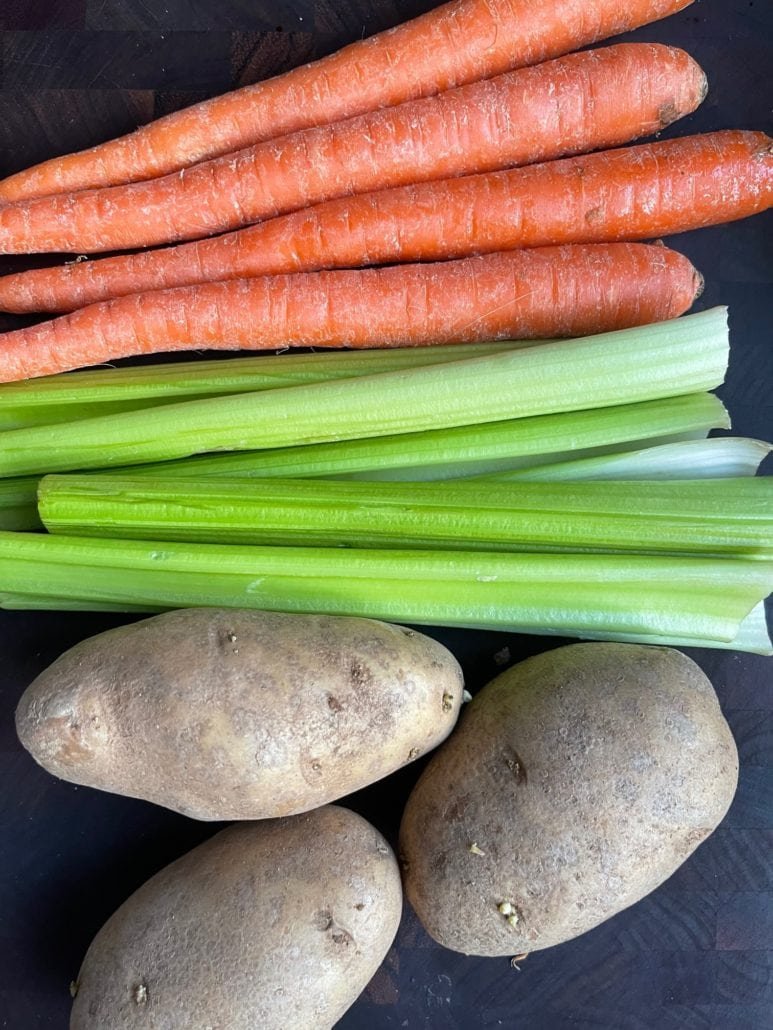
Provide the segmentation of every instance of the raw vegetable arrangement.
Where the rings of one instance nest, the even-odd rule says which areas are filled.
[[[161,872],[124,904],[95,939],[75,984],[71,1030],[206,1026],[329,1029],[346,1013],[385,957],[399,926],[403,890],[434,940],[465,955],[520,955],[576,938],[661,885],[721,821],[736,791],[737,750],[709,679],[677,646],[773,654],[764,607],[773,586],[773,479],[755,474],[773,446],[763,440],[709,433],[730,428],[732,417],[716,394],[733,359],[726,307],[690,312],[704,285],[699,269],[660,237],[756,215],[773,206],[773,140],[749,128],[637,143],[695,110],[707,95],[707,76],[688,53],[665,44],[621,43],[582,49],[685,8],[691,0],[454,0],[421,17],[268,81],[192,106],[90,150],[49,161],[0,181],[0,253],[95,255],[0,278],[0,310],[54,316],[4,334],[0,348],[0,606],[6,609],[125,612],[151,617],[87,640],[63,655],[26,690],[15,715],[19,739],[42,767],[71,782],[146,800],[199,820],[241,820]],[[470,701],[457,660],[445,647],[405,624],[541,634],[589,640],[514,665]],[[336,802],[435,750],[405,808],[397,859],[379,831]],[[95,368],[123,358],[199,349],[272,353]]]

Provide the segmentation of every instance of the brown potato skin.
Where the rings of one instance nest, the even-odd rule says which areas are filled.
[[[139,797],[201,820],[274,818],[307,811],[351,793],[383,777],[437,746],[453,728],[461,706],[463,687],[460,665],[442,645],[415,631],[368,619],[216,609],[190,609],[166,613],[86,639],[59,658],[30,685],[19,703],[15,720],[20,740],[39,764],[62,779],[128,796]]]
[[[720,710],[714,688],[696,664],[675,649],[632,644],[582,643],[557,649],[526,660],[501,674],[473,699],[453,737],[434,755],[409,798],[399,836],[405,891],[427,931],[442,945],[462,953],[486,956],[511,955],[546,948],[574,938],[639,900],[662,883],[721,822],[737,786],[738,760],[734,740]],[[512,905],[515,925],[498,908],[503,902]],[[484,855],[470,852],[473,843]]]
[[[342,807],[328,806],[314,812],[285,819],[232,825],[155,875],[122,905],[95,937],[82,964],[69,1030],[190,1030],[207,1027],[235,1030],[326,1030],[335,1024],[361,993],[387,953],[399,926],[402,899],[398,862],[383,836],[361,817]]]

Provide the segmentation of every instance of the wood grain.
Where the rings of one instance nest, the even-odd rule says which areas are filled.
[[[167,89],[200,89],[210,93],[224,92],[231,84],[230,59],[233,35],[230,31],[204,32],[102,32],[90,31],[64,32],[47,30],[38,32],[9,32],[4,34],[2,84],[4,89],[19,91],[87,89],[157,89],[161,75]]]
[[[153,118],[156,90],[71,89],[65,90],[36,89],[32,90],[0,90],[0,174],[6,175],[48,158],[103,141],[110,132],[128,132]]]
[[[0,9],[0,30],[77,29],[84,27],[85,21],[87,0],[19,0],[4,0]]]
[[[217,31],[226,26],[234,30],[301,31],[311,30],[314,20],[314,6],[311,0],[292,2],[285,0],[218,0],[217,4],[209,0],[166,0],[162,3],[154,3],[150,0],[86,0],[85,24],[87,28],[126,31],[151,30]]]

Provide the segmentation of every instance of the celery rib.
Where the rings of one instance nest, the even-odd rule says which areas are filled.
[[[747,438],[720,437],[704,440],[685,440],[634,450],[627,450],[521,469],[516,469],[475,477],[480,482],[546,482],[590,480],[633,480],[706,479],[754,476],[763,460],[773,451],[773,446],[763,441]]]
[[[402,434],[265,450],[201,456],[114,470],[115,474],[214,477],[381,479],[399,481],[451,479],[562,460],[568,457],[600,454],[626,443],[706,435],[712,428],[729,428],[729,416],[721,401],[711,393],[693,394],[611,407]]]
[[[105,367],[0,385],[0,430],[59,423],[153,407],[178,401],[273,389],[432,365],[503,352],[521,346],[534,346],[538,341],[506,342],[414,348],[252,356],[115,368]]]
[[[674,482],[488,483],[484,492],[476,482],[414,483],[275,480],[138,479],[94,476],[54,475],[42,479],[38,496],[41,518],[50,532],[104,537],[316,547],[403,548],[505,551],[581,551],[773,558],[773,480],[765,477]]]
[[[58,598],[102,604],[128,604],[157,608],[220,606],[367,616],[399,622],[548,633],[573,636],[623,633],[649,640],[660,635],[677,644],[682,640],[728,643],[736,639],[742,622],[769,592],[773,583],[773,562],[728,559],[625,557],[573,554],[563,555],[299,548],[112,540],[0,532],[0,582],[3,594]]]
[[[251,450],[403,433],[616,405],[712,389],[723,381],[728,357],[726,309],[720,308],[645,327],[519,349],[440,365],[340,380],[320,386],[308,385],[165,405],[151,409],[57,425],[13,430],[0,434],[0,475],[6,476],[164,461],[214,450]]]
[[[515,468],[534,468],[541,478],[561,478],[564,459],[607,453],[633,441],[667,439],[704,435],[712,428],[727,428],[730,420],[721,401],[714,394],[700,393],[646,402],[554,415],[548,415],[404,435],[202,457],[132,467],[96,471],[98,475],[184,477],[285,478],[324,478],[409,481],[414,480],[438,480]],[[40,527],[36,501],[38,477],[0,480],[0,529],[23,530]],[[541,467],[544,462],[555,463],[556,477]]]
[[[711,648],[739,651],[767,656],[773,655],[773,647],[768,631],[764,602],[760,602],[741,622],[736,636],[731,641],[720,641],[716,640],[711,643]],[[623,633],[608,633],[602,638],[610,641],[648,643],[654,645],[673,646],[673,641],[669,636],[653,634],[646,640],[640,635],[631,635]],[[704,639],[684,637],[680,641],[681,647],[707,647]],[[581,638],[590,639],[598,639],[582,633]]]
[[[694,647],[740,651],[766,656],[773,656],[773,647],[768,633],[764,603],[760,602],[741,623],[736,636],[728,641],[696,639],[685,636],[676,641],[671,637],[655,634],[595,633],[584,631],[576,634],[579,639],[643,643],[655,645]],[[60,611],[148,614],[159,613],[169,609],[148,604],[115,603],[19,593],[0,593],[0,608],[8,610]],[[522,626],[518,628],[521,634],[552,635],[545,628]]]

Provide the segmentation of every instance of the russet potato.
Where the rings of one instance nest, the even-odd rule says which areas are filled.
[[[316,811],[284,819],[232,825],[156,874],[127,900],[97,934],[86,955],[77,980],[70,1030],[191,1030],[210,1027],[226,1030],[326,1030],[335,1024],[363,990],[388,951],[399,925],[402,903],[399,869],[393,852],[380,833],[357,814],[337,806],[326,806]]]
[[[460,665],[440,643],[412,630],[368,619],[234,610],[190,609],[166,613],[92,637],[61,656],[28,687],[17,708],[16,725],[21,742],[44,768],[65,780],[151,801],[203,821],[272,818],[307,811],[351,793],[383,777],[437,746],[454,727],[462,701],[463,687]]]
[[[711,684],[697,665],[678,651],[664,647],[609,643],[585,643],[563,647],[531,658],[502,673],[473,699],[452,738],[434,755],[408,801],[401,828],[400,844],[406,894],[428,932],[440,943],[456,951],[483,956],[510,955],[541,949],[572,939],[636,902],[666,880],[723,819],[736,789],[738,766],[736,747]]]

